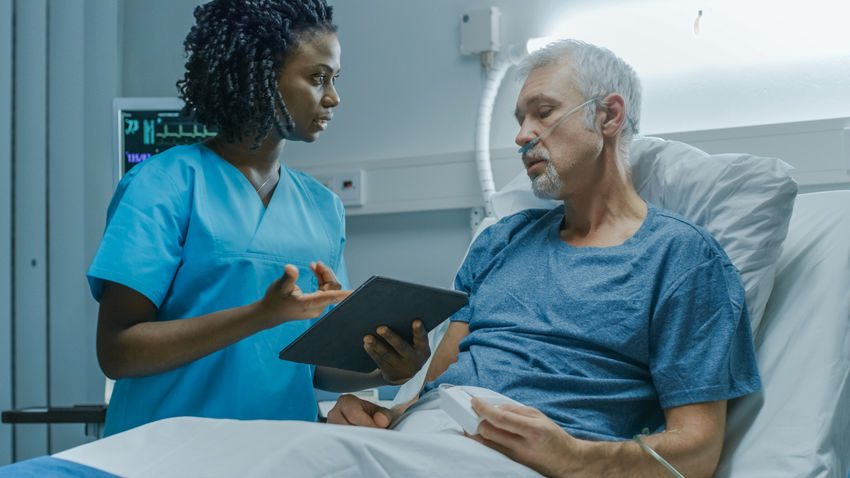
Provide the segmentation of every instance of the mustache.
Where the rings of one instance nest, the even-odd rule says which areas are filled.
[[[547,151],[540,148],[535,147],[523,153],[522,157],[523,161],[528,160],[543,160],[550,163],[550,158]]]

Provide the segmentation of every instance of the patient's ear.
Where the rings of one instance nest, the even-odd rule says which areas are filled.
[[[614,137],[619,131],[626,119],[626,113],[624,99],[618,94],[614,93],[605,97],[602,101],[602,106],[599,110],[603,113],[602,116],[601,131],[604,136]]]

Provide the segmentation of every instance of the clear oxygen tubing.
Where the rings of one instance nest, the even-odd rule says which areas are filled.
[[[649,429],[644,429],[641,434],[634,435],[633,439],[642,449],[656,460],[670,472],[675,478],[685,478],[684,476],[654,450],[642,441],[641,437],[648,436],[649,432]]]
[[[494,105],[499,89],[507,71],[524,57],[526,53],[525,46],[510,45],[506,50],[506,56],[499,55],[493,67],[488,71],[481,97],[476,127],[475,144],[475,157],[478,175],[485,204],[485,217],[493,217],[494,213],[489,203],[489,199],[495,192],[495,188],[490,157],[490,129]]]

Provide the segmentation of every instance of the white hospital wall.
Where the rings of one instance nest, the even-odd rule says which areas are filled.
[[[459,54],[459,14],[466,10],[494,5],[502,9],[502,44],[520,43],[530,36],[549,34],[558,27],[559,19],[579,15],[589,23],[582,31],[603,31],[610,44],[624,43],[610,24],[625,21],[621,18],[605,18],[592,12],[603,9],[617,13],[616,5],[628,15],[640,5],[659,3],[651,1],[532,0],[520,2],[510,0],[494,1],[452,0],[390,1],[335,2],[343,53],[343,73],[338,85],[343,99],[331,128],[317,145],[290,144],[288,154],[308,157],[312,161],[340,161],[437,155],[472,150],[473,130],[483,76],[476,57]],[[643,133],[654,133],[715,128],[846,116],[850,110],[850,46],[840,56],[820,57],[817,46],[813,46],[811,60],[762,64],[759,57],[753,58],[753,66],[708,64],[704,69],[677,74],[638,70],[645,82]],[[509,74],[503,85],[493,118],[492,145],[496,149],[512,146],[516,128],[512,113],[518,85]],[[670,45],[668,51],[657,47],[651,54],[672,63],[698,63],[703,52],[696,47],[689,58],[683,58],[690,52]],[[770,9],[802,10],[799,2],[770,1]],[[833,43],[850,45],[850,30],[834,31]],[[755,51],[769,50],[769,38],[745,40],[766,43]],[[640,45],[642,40],[629,34],[627,42]],[[841,14],[830,9],[822,11],[822,16]],[[735,37],[733,32],[711,32],[716,35]],[[682,39],[699,47],[690,34]],[[758,23],[762,18],[745,18],[741,20]],[[804,43],[806,31],[797,34]],[[830,4],[821,0],[810,5]],[[629,31],[641,31],[639,24]],[[690,28],[690,17],[683,22]],[[746,43],[740,49],[751,50]]]
[[[183,68],[182,41],[191,23],[195,0],[0,0],[0,32],[8,32],[6,12],[11,6],[17,15],[35,9],[36,31],[18,31],[18,70],[30,55],[36,72],[15,91],[20,121],[13,136],[3,118],[12,118],[10,102],[0,99],[0,145],[16,135],[34,144],[50,144],[49,161],[31,159],[22,147],[12,151],[11,158],[23,172],[42,179],[31,184],[15,181],[16,199],[14,211],[20,221],[23,213],[45,218],[25,231],[15,224],[15,236],[0,239],[0,278],[0,303],[0,351],[10,342],[18,344],[12,359],[0,359],[0,405],[68,404],[99,401],[104,383],[94,358],[95,305],[81,280],[101,236],[106,207],[112,188],[110,100],[114,96],[172,96]],[[645,1],[539,0],[333,0],[343,51],[343,73],[338,86],[343,99],[330,128],[317,144],[287,144],[283,160],[300,168],[340,167],[378,160],[408,164],[456,164],[457,158],[472,160],[473,134],[480,90],[484,79],[477,57],[460,56],[458,16],[465,10],[493,5],[502,9],[503,44],[520,43],[530,36],[547,34],[559,17],[571,18],[604,4],[631,8]],[[850,61],[847,54],[827,60],[818,59],[814,58],[769,66],[722,68],[676,77],[645,79],[643,133],[656,133],[850,116]],[[467,206],[435,209],[425,200],[421,212],[349,216],[349,241],[346,253],[353,285],[376,273],[443,286],[449,284],[466,247],[469,235]],[[509,74],[497,100],[491,137],[494,149],[510,161],[516,129],[511,112],[519,86]],[[48,452],[47,440],[55,451],[83,440],[81,427],[62,426],[20,433],[36,437],[18,444],[18,459]],[[43,243],[44,271],[33,290],[24,289],[28,259],[21,247],[13,254],[12,238],[20,245]],[[64,118],[79,137],[64,136],[72,147],[61,155],[63,137],[43,127]],[[0,71],[11,71],[11,41],[0,37]],[[9,458],[10,426],[0,424],[0,465]],[[402,184],[411,171],[400,167],[381,184]],[[0,180],[0,207],[12,199],[12,186]],[[438,196],[451,178],[426,179]],[[673,49],[658,48],[653,54],[679,61]],[[16,399],[25,389],[34,391],[32,404]],[[833,43],[847,45],[847,29],[840,29]],[[0,179],[11,168],[0,150]],[[0,230],[12,220],[0,210]],[[474,178],[468,177],[472,198],[477,194]],[[771,8],[790,8],[788,2],[773,2]],[[0,98],[9,87],[0,76]],[[46,110],[30,111],[46,98]],[[52,21],[37,7],[44,6],[54,15]],[[48,58],[43,45],[52,45],[54,55]],[[15,394],[2,385],[12,379]],[[397,187],[398,199],[404,199],[406,189]],[[46,312],[37,310],[37,304],[50,304]],[[66,51],[72,62],[55,55]],[[41,82],[26,91],[26,82]],[[34,348],[24,351],[23,338]],[[598,29],[616,33],[600,24]]]

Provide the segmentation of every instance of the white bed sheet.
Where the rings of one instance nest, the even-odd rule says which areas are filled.
[[[394,431],[306,422],[262,420],[247,421],[185,417],[161,420],[59,453],[53,456],[126,477],[258,477],[282,476],[305,477],[412,477],[459,477],[478,476],[514,478],[541,478],[538,473],[463,435],[460,427],[433,401],[426,401]]]

